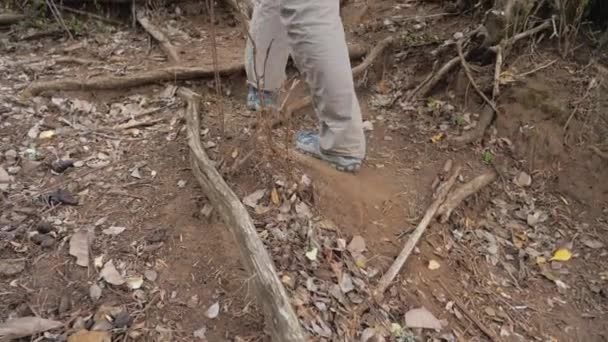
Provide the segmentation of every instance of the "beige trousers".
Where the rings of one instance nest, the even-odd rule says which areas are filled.
[[[363,158],[366,150],[360,108],[355,91],[345,34],[339,12],[339,0],[258,0],[254,10],[251,25],[251,36],[255,42],[256,52],[254,56],[252,43],[248,40],[246,50],[246,70],[249,84],[256,86],[258,79],[262,89],[269,91],[278,91],[285,79],[285,69],[288,57],[291,53],[297,67],[303,75],[312,92],[313,106],[320,122],[320,146],[323,152],[336,155]]]

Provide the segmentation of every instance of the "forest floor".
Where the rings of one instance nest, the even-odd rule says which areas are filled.
[[[101,91],[51,91],[26,99],[20,92],[33,81],[129,74],[171,66],[156,43],[143,30],[81,18],[86,30],[72,40],[59,33],[31,38],[36,31],[19,25],[0,34],[0,321],[31,315],[63,322],[64,327],[41,334],[35,341],[98,341],[81,337],[89,330],[98,330],[118,341],[267,341],[264,320],[233,239],[192,176],[183,120],[184,104],[175,94],[177,86],[186,86],[203,95],[201,139],[234,191],[244,200],[304,326],[314,341],[410,341],[410,337],[436,341],[608,341],[608,160],[594,151],[608,148],[608,59],[582,45],[574,58],[561,58],[552,37],[518,43],[504,61],[508,76],[497,102],[501,112],[482,141],[457,148],[450,138],[475,127],[483,104],[459,71],[436,86],[431,98],[405,102],[403,95],[424,79],[435,61],[455,57],[455,48],[433,58],[429,53],[457,33],[475,28],[478,17],[438,15],[446,11],[436,3],[392,1],[349,1],[342,13],[349,42],[370,46],[390,35],[403,37],[356,82],[368,140],[368,156],[360,173],[345,175],[311,159],[289,160],[284,149],[270,149],[268,140],[249,128],[259,117],[245,108],[246,86],[243,72],[221,78],[223,96],[217,97],[213,78]],[[463,167],[460,184],[494,168],[500,177],[459,206],[446,223],[433,222],[384,298],[381,308],[391,320],[392,336],[383,336],[372,312],[359,313],[355,308],[367,300],[365,294],[390,265],[431,202],[434,181],[448,159]],[[198,2],[185,2],[157,11],[152,19],[178,49],[181,66],[212,66],[211,37],[207,16]],[[220,67],[242,63],[245,40],[239,25],[227,8],[218,11],[217,46]],[[270,133],[279,145],[299,130],[317,127],[311,107],[298,111],[291,122]],[[475,76],[493,72],[486,66],[474,66]],[[434,329],[417,329],[416,319],[427,325],[440,324]],[[303,85],[290,96],[295,99],[307,94]],[[75,162],[67,169],[59,160]]]

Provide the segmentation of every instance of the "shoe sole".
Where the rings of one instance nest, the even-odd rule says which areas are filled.
[[[337,164],[325,159],[319,157],[317,154],[297,148],[298,151],[304,154],[326,163],[330,165],[340,172],[351,173],[355,173],[360,169],[361,165],[361,163],[357,164],[353,164],[352,167],[345,167]]]

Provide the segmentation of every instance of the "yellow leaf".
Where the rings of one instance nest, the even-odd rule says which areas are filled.
[[[431,137],[431,141],[432,143],[436,143],[440,141],[444,138],[444,134],[445,133],[441,132]]]
[[[571,251],[565,248],[561,248],[557,250],[556,250],[553,256],[550,260],[553,261],[567,261],[571,259],[572,255]]]
[[[44,131],[40,132],[39,137],[39,139],[48,139],[52,138],[55,134],[55,131],[51,130],[46,130],[48,131]]]
[[[272,192],[271,190],[271,198],[272,202],[276,205],[279,205],[280,201],[280,199],[277,191],[276,188],[273,188]]]

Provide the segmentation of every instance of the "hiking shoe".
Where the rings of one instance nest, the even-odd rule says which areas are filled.
[[[250,85],[249,88],[247,98],[247,108],[252,111],[257,111],[261,110],[262,106],[262,102],[260,98],[260,92],[254,87]],[[264,106],[270,106],[274,104],[276,95],[274,93],[267,91],[262,91],[264,99]]]
[[[320,146],[319,133],[307,131],[309,132],[299,132],[296,138],[296,148],[302,152],[311,156],[329,163],[339,171],[346,172],[356,172],[360,167],[362,163],[362,159],[354,157],[339,156],[327,154],[322,152]]]

